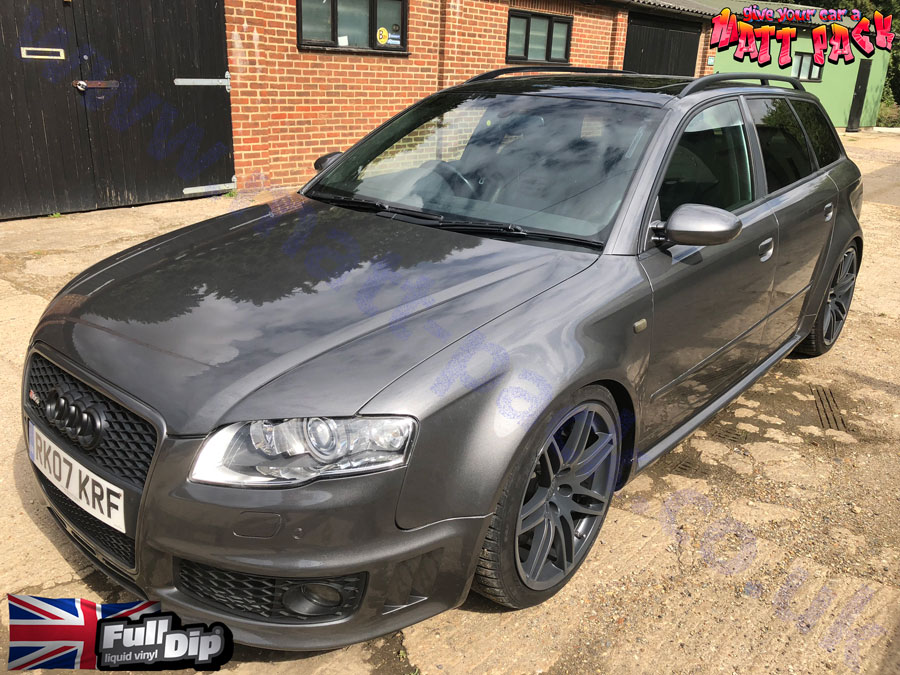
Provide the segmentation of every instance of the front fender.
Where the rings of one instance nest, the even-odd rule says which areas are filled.
[[[482,516],[493,511],[507,473],[530,436],[549,433],[541,419],[567,393],[598,380],[614,380],[627,389],[633,402],[641,399],[638,387],[647,365],[650,331],[634,334],[634,322],[651,316],[650,286],[634,257],[602,255],[595,265],[509,311],[437,353],[383,390],[360,411],[364,414],[410,414],[420,420],[420,429],[402,488],[397,515],[398,526],[409,529],[451,518]]]

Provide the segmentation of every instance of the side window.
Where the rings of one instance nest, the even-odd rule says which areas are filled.
[[[792,104],[801,122],[807,133],[820,167],[826,166],[837,160],[840,156],[840,149],[831,124],[822,111],[817,105],[809,101],[795,100]]]
[[[747,101],[751,112],[751,116],[757,132],[763,157],[769,194],[802,179],[812,173],[813,167],[805,137],[796,117],[785,99],[752,98]]]
[[[738,101],[729,101],[705,109],[696,115],[685,129],[673,153],[658,195],[661,219],[665,221],[678,206],[688,203],[707,205],[732,211],[752,201],[752,181],[747,141]]]

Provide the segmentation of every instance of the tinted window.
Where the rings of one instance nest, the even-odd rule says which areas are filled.
[[[805,101],[794,101],[792,104],[806,131],[820,167],[825,166],[837,160],[840,156],[840,150],[830,122],[818,106],[811,102]]]
[[[769,193],[774,192],[803,178],[812,173],[813,168],[808,149],[807,143],[796,117],[785,99],[763,99],[756,98],[748,100],[752,118],[758,135],[763,156]]]
[[[685,129],[669,163],[659,195],[661,217],[665,221],[678,206],[688,203],[708,205],[728,210],[734,210],[752,201],[752,187],[748,148],[739,106],[735,100],[706,108],[697,114]]]

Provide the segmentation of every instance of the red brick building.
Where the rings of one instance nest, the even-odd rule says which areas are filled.
[[[191,2],[94,0],[90,3],[33,0],[0,3],[0,45],[10,57],[0,73],[0,84],[14,105],[0,106],[0,141],[11,164],[0,176],[0,219],[150,203],[251,189],[300,186],[313,174],[313,160],[329,151],[345,149],[380,123],[421,98],[483,72],[512,64],[561,64],[691,76],[711,71],[710,20],[721,9],[716,0],[195,0]]]
[[[697,75],[713,72],[708,45],[710,8],[697,4],[674,4],[645,0],[627,5],[571,0],[225,0],[236,174],[239,188],[299,185],[312,176],[314,159],[330,151],[345,149],[378,124],[427,95],[485,71],[510,65],[547,63],[620,69],[630,62],[634,71]],[[637,4],[645,4],[643,15],[634,9]]]

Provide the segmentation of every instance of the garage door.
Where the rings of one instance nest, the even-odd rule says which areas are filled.
[[[0,175],[0,219],[163,201],[230,189],[234,173],[223,0],[199,0],[188,3],[154,0],[135,2],[115,0],[0,2],[0,41],[4,54],[0,83],[7,103],[0,105],[0,144],[4,165]]]
[[[701,23],[669,19],[633,13],[629,13],[629,18],[624,61],[624,69],[640,73],[694,76],[701,31]]]

